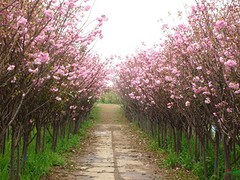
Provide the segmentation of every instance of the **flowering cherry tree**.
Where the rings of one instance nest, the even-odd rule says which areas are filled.
[[[11,134],[11,146],[10,179],[19,178],[20,170],[24,171],[27,160],[27,155],[28,147],[31,141],[33,129],[36,129],[36,144],[35,149],[37,154],[40,150],[44,150],[44,140],[47,129],[52,128],[52,150],[56,149],[57,140],[60,135],[64,137],[70,133],[77,133],[79,129],[81,122],[88,114],[96,99],[104,86],[106,71],[103,63],[97,55],[92,54],[89,51],[91,45],[95,40],[102,37],[101,27],[107,19],[105,15],[100,16],[94,21],[95,25],[92,29],[85,32],[84,29],[87,22],[87,14],[91,7],[88,1],[66,0],[61,1],[53,0],[35,1],[29,0],[27,1],[4,1],[0,3],[0,88],[1,92],[0,111],[0,152],[4,154],[6,142],[9,134]],[[15,150],[20,151],[20,141],[23,140],[22,149],[22,158],[19,153],[15,158]],[[67,125],[70,128],[66,135],[65,132]],[[16,168],[14,162],[17,158],[17,163]]]
[[[191,7],[186,23],[177,25],[171,28],[165,25],[163,27],[166,37],[163,41],[151,49],[141,50],[132,56],[126,57],[126,61],[120,65],[119,78],[116,84],[117,90],[122,98],[126,109],[126,115],[131,119],[138,120],[140,125],[146,130],[152,132],[152,134],[158,141],[160,146],[165,147],[170,145],[174,147],[176,153],[180,153],[182,148],[182,137],[185,136],[189,147],[192,138],[195,142],[194,148],[189,148],[189,153],[192,158],[197,160],[200,152],[204,167],[204,174],[205,178],[212,174],[217,175],[219,156],[219,147],[223,146],[225,165],[225,171],[229,172],[231,168],[231,161],[236,162],[238,158],[236,156],[236,146],[240,146],[239,137],[239,97],[240,89],[239,85],[240,81],[239,76],[240,66],[239,35],[240,21],[239,10],[240,6],[238,1],[229,1],[223,2],[215,1],[201,0]],[[208,172],[206,157],[209,144],[214,146],[215,155],[213,172]],[[168,138],[172,139],[173,144],[166,144]],[[226,173],[224,178],[229,179],[228,174]]]

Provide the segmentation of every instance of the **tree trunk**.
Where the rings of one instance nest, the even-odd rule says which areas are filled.
[[[218,170],[219,156],[219,133],[217,130],[215,133],[215,139],[214,154],[214,174],[213,172],[214,177],[218,178]]]
[[[5,152],[6,140],[6,132],[3,136],[3,137],[0,138],[0,152],[3,156]]]
[[[46,136],[45,138],[46,134],[46,126],[44,123],[43,127],[43,131],[42,140],[41,151],[44,152],[45,148],[45,140]]]
[[[198,144],[198,136],[196,132],[195,131],[195,136],[194,147],[194,151],[195,161],[198,161],[199,157],[199,153]]]
[[[55,153],[56,151],[57,143],[59,128],[59,126],[57,122],[54,122],[53,131],[53,136],[52,145],[52,149]]]
[[[29,136],[29,132],[25,132],[23,136],[23,143],[22,158],[23,156],[22,163],[22,172],[24,173],[26,165],[27,158],[28,148]]]
[[[17,157],[16,172],[16,178],[14,179],[19,180],[20,178],[20,144],[21,140],[22,139],[18,140],[17,147]]]
[[[75,125],[74,130],[74,134],[77,134],[79,130],[81,122],[81,118],[83,117],[78,117],[80,118],[76,119],[74,125]]]
[[[40,150],[41,144],[41,126],[39,120],[36,120],[36,130],[37,130],[36,134],[36,138],[35,151],[36,155]]]
[[[201,150],[202,159],[203,163],[204,173],[204,179],[207,180],[208,179],[207,176],[207,165],[206,160],[205,145],[205,138],[204,138],[200,140]]]
[[[224,134],[223,137],[223,143],[224,153],[225,169],[224,180],[230,180],[231,178],[230,174],[229,173],[231,170],[230,159],[230,155],[229,146],[228,141],[227,143],[228,138],[226,134]]]
[[[192,129],[191,127],[188,127],[187,134],[186,132],[187,144],[189,152],[189,155],[192,160],[193,156],[191,144]]]
[[[10,178],[8,179],[13,180],[14,180],[14,162],[15,158],[14,153],[15,155],[15,149],[16,131],[14,126],[12,126],[12,132],[11,145],[10,160]]]
[[[160,133],[161,135],[161,128],[160,121],[159,119],[157,124],[159,125],[157,125],[158,135],[158,147],[161,147],[161,138]]]

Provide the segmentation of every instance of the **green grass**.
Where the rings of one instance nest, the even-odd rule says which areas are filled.
[[[195,161],[189,154],[189,146],[187,145],[187,141],[185,137],[183,137],[182,142],[182,151],[177,155],[174,151],[173,147],[170,146],[170,139],[171,138],[167,137],[167,143],[168,145],[166,149],[161,148],[155,140],[149,134],[142,131],[140,135],[140,138],[149,138],[148,149],[156,153],[161,157],[165,157],[164,158],[160,160],[159,165],[161,167],[171,168],[175,169],[177,167],[193,172],[199,179],[204,179],[204,171],[203,167],[202,158],[197,161]],[[219,152],[220,152],[219,156],[218,171],[217,178],[213,176],[214,166],[214,149],[213,145],[209,144],[208,149],[206,149],[207,174],[210,180],[211,179],[223,179],[224,173],[224,163],[223,148],[221,145]],[[238,162],[237,164],[232,166],[232,170],[230,173],[232,178],[235,179],[240,179],[240,166]],[[136,130],[140,129],[135,121],[131,126]],[[190,143],[190,148],[192,148],[193,150],[194,144],[192,140]],[[239,152],[240,150],[239,148],[237,152]]]
[[[80,149],[80,141],[84,139],[87,133],[87,129],[93,126],[94,122],[99,120],[99,109],[96,105],[92,110],[90,114],[90,118],[82,123],[81,128],[78,134],[74,135],[70,135],[70,137],[68,140],[67,138],[63,139],[60,138],[57,145],[56,152],[51,151],[51,143],[49,135],[47,133],[46,139],[45,150],[35,155],[35,140],[29,145],[27,161],[25,173],[20,175],[20,180],[38,180],[42,176],[47,175],[50,171],[51,167],[56,166],[62,166],[67,164],[67,157],[69,154],[71,149]],[[4,156],[0,156],[0,179],[9,179],[10,145],[9,141],[6,148],[7,150]]]

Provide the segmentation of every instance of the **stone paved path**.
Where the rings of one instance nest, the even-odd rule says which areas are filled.
[[[117,105],[104,105],[100,105],[101,118],[101,122],[97,125],[91,133],[92,140],[81,152],[79,156],[74,159],[75,163],[74,167],[71,171],[66,169],[58,172],[55,176],[49,179],[60,179],[89,180],[154,180],[165,179],[159,172],[157,166],[150,160],[149,155],[138,148],[138,146],[127,129],[128,129],[124,123],[119,123],[120,118],[121,119],[119,111],[120,107]]]

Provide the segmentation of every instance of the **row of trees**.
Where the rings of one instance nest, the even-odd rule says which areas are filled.
[[[182,152],[183,136],[187,141],[190,158],[197,161],[202,160],[204,167],[204,175],[205,179],[212,175],[219,178],[225,173],[225,179],[230,179],[229,173],[234,165],[239,162],[240,128],[240,85],[240,30],[240,4],[239,0],[216,1],[210,0],[199,0],[191,8],[187,18],[187,22],[171,28],[163,24],[163,31],[166,38],[153,48],[139,51],[134,55],[127,57],[125,62],[119,66],[119,78],[116,84],[118,92],[122,99],[126,109],[126,114],[129,119],[138,120],[140,125],[146,130],[150,131],[161,147],[173,146],[177,154]],[[208,151],[210,146],[214,148],[214,163],[209,165],[207,162]],[[225,170],[218,168],[220,154],[224,156]],[[209,172],[210,168],[214,171]]]
[[[59,1],[53,0],[6,0],[0,2],[0,114],[0,154],[4,156],[6,149],[6,143],[11,141],[10,179],[19,179],[20,172],[24,172],[27,161],[28,148],[30,144],[35,142],[35,149],[36,153],[44,150],[46,132],[50,134],[52,138],[52,148],[55,152],[58,138],[69,136],[70,133],[77,133],[82,121],[88,114],[104,84],[106,74],[105,63],[101,62],[98,56],[90,53],[89,48],[96,38],[102,38],[101,27],[103,23],[107,19],[104,15],[98,18],[93,22],[95,26],[85,31],[87,17],[85,16],[91,7],[85,0],[81,2],[74,0],[63,0]]]

